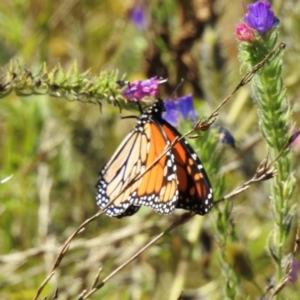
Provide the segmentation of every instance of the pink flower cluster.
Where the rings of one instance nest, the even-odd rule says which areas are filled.
[[[157,96],[158,90],[158,85],[162,83],[168,81],[165,79],[160,79],[155,76],[149,79],[143,80],[136,80],[132,82],[128,82],[120,81],[116,82],[122,87],[124,87],[124,89],[122,92],[123,97],[130,101],[134,101],[136,102],[143,101],[143,97],[149,96],[153,97]]]

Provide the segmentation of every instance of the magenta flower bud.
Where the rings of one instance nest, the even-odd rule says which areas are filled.
[[[237,25],[236,28],[235,34],[237,39],[240,41],[247,42],[252,42],[254,39],[255,38],[253,30],[246,25],[247,24],[241,23]]]

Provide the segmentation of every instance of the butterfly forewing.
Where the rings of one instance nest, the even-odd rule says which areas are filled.
[[[135,129],[125,138],[112,157],[100,173],[98,183],[96,187],[98,191],[96,198],[98,205],[102,208],[111,202],[108,208],[105,209],[105,213],[110,216],[116,216],[121,217],[134,214],[138,210],[141,205],[152,207],[157,212],[161,214],[167,214],[174,210],[178,199],[178,194],[175,158],[170,148],[163,156],[162,153],[167,147],[169,142],[159,125],[148,114],[144,114],[138,119]]]
[[[128,197],[137,190],[140,181],[137,181],[128,186],[128,182],[134,178],[140,173],[141,163],[139,156],[139,147],[141,147],[143,142],[139,134],[135,131],[130,132],[118,148],[112,157],[100,173],[98,182],[96,187],[98,192],[96,198],[97,204],[103,209],[110,201],[114,200],[112,204],[105,211],[108,216],[116,216],[123,213],[132,203],[133,199]]]
[[[148,141],[146,158],[145,169],[151,168],[142,177],[141,183],[137,192],[137,196],[134,202],[135,205],[143,205],[152,207],[157,212],[161,214],[168,214],[175,208],[178,198],[176,167],[174,156],[170,148],[164,155],[162,155],[170,143],[169,143],[159,125],[154,122],[147,122],[144,126],[144,132],[147,136]],[[158,158],[160,159],[156,162],[155,162]]]

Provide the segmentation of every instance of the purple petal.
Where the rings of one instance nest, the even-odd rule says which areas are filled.
[[[274,13],[271,8],[271,4],[269,2],[263,1],[257,1],[256,3],[248,5],[249,12],[245,15],[244,20],[250,27],[256,30],[261,34],[265,33],[273,27],[274,21],[275,18]]]
[[[299,138],[300,132],[300,131],[296,129],[295,130],[294,128],[293,133],[289,140],[291,147],[294,148],[298,146],[299,146],[300,142],[300,136]]]
[[[154,77],[152,78],[141,81],[142,80],[136,80],[132,82],[128,83],[127,87],[122,91],[122,94],[127,100],[132,101],[143,101],[142,99],[146,96],[151,96],[153,97],[157,95],[158,91],[158,85],[166,81],[167,80],[161,79],[163,80],[156,78],[158,77]]]
[[[128,100],[135,101],[140,101],[142,97],[142,91],[140,87],[140,82],[142,82],[137,80],[129,83],[128,83],[127,87],[122,91],[122,95]]]
[[[145,31],[147,28],[146,12],[145,5],[141,4],[139,4],[137,5],[131,9],[130,13],[130,17],[131,21],[135,24],[138,29]]]
[[[290,275],[289,273],[289,282],[293,284],[294,283],[297,281],[298,275],[297,275],[299,268],[299,263],[295,258],[292,263]]]
[[[221,143],[230,145],[232,148],[236,148],[235,144],[235,140],[231,133],[225,128],[223,126],[217,125],[216,125],[218,128],[218,136],[219,140]]]
[[[272,29],[278,26],[280,22],[280,21],[275,15],[274,20],[272,25]]]
[[[194,123],[196,120],[196,111],[194,110],[193,103],[193,98],[192,94],[187,94],[189,95],[183,96],[178,98],[176,102],[177,104],[177,108],[180,114],[182,115],[183,119],[189,120],[187,119],[189,119],[193,121]]]
[[[167,111],[163,113],[162,118],[172,125],[175,126],[179,125],[178,124],[178,111],[177,111],[175,102],[172,100],[168,100],[164,101],[165,110]]]

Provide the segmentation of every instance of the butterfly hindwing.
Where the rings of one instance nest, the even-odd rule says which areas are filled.
[[[128,216],[130,216],[136,213],[140,208],[140,206],[130,205],[122,214],[115,216],[118,218],[122,218]]]
[[[208,213],[212,207],[213,203],[213,192],[207,175],[199,158],[192,148],[185,139],[181,139],[178,143],[175,144],[173,151],[177,168],[177,175],[179,183],[178,187],[179,191],[179,199],[176,208],[182,208],[196,213],[197,214],[203,215]],[[165,121],[161,121],[164,131],[171,142],[177,137],[181,136],[179,132],[171,125]]]

